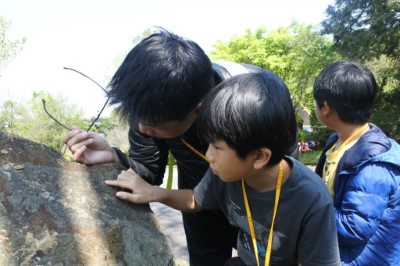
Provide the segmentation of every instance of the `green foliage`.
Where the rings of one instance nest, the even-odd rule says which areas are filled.
[[[313,82],[318,72],[326,65],[336,60],[337,56],[332,47],[332,42],[327,38],[321,37],[316,27],[311,25],[304,25],[294,22],[289,27],[282,27],[268,33],[263,28],[259,28],[254,31],[248,30],[244,36],[238,36],[233,38],[227,42],[219,42],[214,46],[215,50],[210,53],[213,60],[227,60],[242,63],[252,64],[272,71],[281,77],[285,82],[291,92],[293,102],[295,107],[300,105],[309,110],[313,105],[312,90]]]
[[[63,145],[62,140],[67,131],[50,118],[45,112],[43,108],[42,99],[46,99],[46,107],[49,112],[62,123],[69,127],[76,124],[78,127],[85,128],[87,124],[82,120],[83,114],[82,109],[76,106],[66,104],[66,99],[61,96],[52,96],[51,94],[43,92],[34,92],[30,101],[31,113],[31,119],[27,121],[22,129],[22,136],[30,139],[36,142],[44,144],[60,151]]]
[[[322,149],[324,147],[325,147],[327,141],[329,137],[334,131],[324,126],[314,126],[313,128],[312,126],[312,131],[309,136],[309,137],[317,143],[318,147]]]
[[[104,134],[105,137],[110,144],[119,148],[123,151],[127,153],[130,146],[128,136],[129,124],[125,121],[121,120],[120,116],[114,110],[109,118],[100,118],[101,125],[97,132]]]
[[[62,123],[68,127],[75,125],[84,129],[93,121],[82,119],[83,115],[83,110],[75,105],[68,104],[65,98],[59,95],[55,96],[41,91],[39,92],[34,92],[31,99],[28,103],[23,103],[19,104],[11,101],[7,101],[0,105],[0,130],[9,133],[40,143],[53,148],[61,152],[67,160],[72,160],[72,155],[62,142],[62,140],[68,131],[54,121],[45,113],[42,102],[44,98],[46,102],[46,107],[50,114]],[[110,144],[118,147],[127,152],[129,147],[128,134],[128,125],[121,120],[116,113],[112,113],[111,117],[100,118],[98,123],[91,130],[103,135]]]
[[[13,134],[15,133],[16,128],[17,128],[20,121],[24,116],[27,112],[24,106],[20,105],[15,102],[8,100],[10,101],[5,101],[1,107],[0,105],[0,130],[6,132]]]
[[[352,58],[362,62],[370,68],[374,74],[380,89],[377,98],[371,121],[379,126],[392,137],[398,140],[400,139],[400,117],[394,112],[398,107],[400,91],[400,41],[400,1],[396,0],[336,0],[334,6],[329,6],[327,10],[327,19],[322,22],[322,34],[333,34],[334,46],[343,57],[348,58]]]
[[[330,5],[327,9],[327,19],[322,22],[322,34],[332,34],[335,46],[345,58],[355,58],[364,61],[384,55],[394,59],[399,59],[400,49],[400,45],[399,41],[400,37],[400,1],[396,0],[336,0],[334,6]]]
[[[400,117],[397,111],[400,97],[400,90],[393,90],[388,92],[379,94],[376,102],[374,111],[370,120],[373,123],[377,125],[387,134],[394,139],[400,143]]]
[[[303,143],[306,139],[306,134],[305,130],[301,129],[299,129],[298,132],[298,139],[300,143]]]
[[[26,40],[27,39],[23,38],[19,40],[13,40],[15,41],[8,40],[7,35],[8,28],[9,28],[11,23],[10,22],[5,20],[5,18],[0,16],[0,74],[5,69],[8,64],[21,50]]]
[[[320,149],[316,149],[307,152],[301,153],[299,155],[299,161],[306,165],[316,165],[321,154],[322,150]]]
[[[376,80],[382,92],[387,92],[393,90],[400,89],[400,65],[398,61],[383,55],[378,58],[371,59],[364,63],[374,74]]]
[[[293,102],[295,107],[301,106],[309,110],[313,117],[314,114],[314,103],[312,93],[313,82],[320,71],[327,65],[339,59],[333,48],[333,43],[327,38],[321,37],[317,28],[312,25],[304,25],[294,22],[289,27],[282,27],[268,33],[262,28],[257,29],[253,32],[248,29],[244,36],[240,36],[233,38],[227,43],[219,42],[215,45],[215,50],[211,52],[212,60],[228,60],[243,63],[253,64],[272,71],[281,77],[287,85],[291,93]],[[329,135],[333,131],[326,128],[314,119],[311,123],[314,130],[309,137],[324,146]],[[300,130],[300,139],[306,139],[306,134]],[[299,117],[296,117],[298,124],[301,124]]]
[[[400,117],[397,112],[400,96],[400,68],[396,68],[396,64],[399,64],[396,61],[385,56],[382,56],[378,59],[374,59],[367,62],[366,65],[373,71],[380,89],[377,96],[374,107],[372,116],[370,121],[378,126],[391,137],[400,142]]]
[[[21,104],[19,105],[14,102],[9,101],[4,103],[0,110],[0,118],[2,130],[46,145],[60,151],[63,145],[62,140],[67,131],[50,118],[44,111],[42,103],[42,99],[46,99],[46,107],[49,112],[62,123],[69,127],[76,125],[80,127],[86,127],[86,123],[82,119],[83,115],[83,111],[75,105],[68,105],[66,100],[60,96],[55,97],[46,92],[34,92],[29,103],[25,105]]]

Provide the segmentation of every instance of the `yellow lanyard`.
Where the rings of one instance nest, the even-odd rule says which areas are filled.
[[[280,195],[283,176],[283,172],[282,161],[279,165],[278,176],[276,186],[275,200],[273,213],[271,226],[269,235],[268,240],[268,244],[266,248],[265,261],[264,265],[268,266],[269,265],[272,247],[273,233],[275,219],[278,207]],[[256,237],[250,209],[246,192],[244,179],[242,179],[242,186],[243,194],[249,226],[252,239],[253,246],[255,257],[256,257],[257,265],[259,265],[258,251]]]
[[[185,145],[192,151],[206,161],[209,162],[208,158],[197,150],[187,142],[183,139],[181,139],[181,142]]]
[[[283,167],[281,162],[279,165],[278,176],[276,186],[275,200],[273,213],[272,222],[269,235],[267,249],[266,247],[265,264],[267,266],[269,265],[272,247],[273,233],[274,224],[277,211],[280,197],[281,187],[283,176]],[[252,239],[253,247],[257,263],[259,266],[258,250],[256,241],[256,237],[250,209],[246,192],[245,187],[244,179],[242,179],[242,186],[244,202],[245,202],[246,212],[250,229]],[[206,161],[209,162],[208,158],[198,151],[196,149],[183,139],[181,139],[182,143],[188,147],[192,151],[202,158]]]
[[[347,138],[335,152],[334,156],[332,157],[332,161],[334,161],[336,157],[340,152],[342,148],[343,148],[350,142],[357,137],[364,131],[369,127],[369,124],[367,123],[361,127],[354,132],[349,138]],[[339,140],[333,145],[336,146]]]

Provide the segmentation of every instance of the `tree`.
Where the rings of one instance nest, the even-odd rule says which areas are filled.
[[[83,116],[83,111],[79,108],[73,105],[68,105],[66,100],[60,96],[55,97],[46,92],[34,92],[29,103],[23,103],[19,104],[12,101],[5,101],[0,107],[0,130],[26,138],[39,143],[44,144],[57,150],[60,150],[63,145],[61,141],[66,132],[67,131],[50,118],[43,109],[42,99],[46,99],[46,106],[48,111],[61,122],[68,126],[76,125],[82,127],[86,126],[87,123],[81,119]]]
[[[6,21],[5,18],[0,16],[0,78],[1,74],[8,64],[21,50],[25,42],[25,38],[18,40],[12,41],[8,40],[7,35],[8,29],[10,25],[10,22]],[[14,133],[14,130],[19,117],[26,111],[23,107],[12,101],[5,101],[0,108],[0,130],[10,133]]]
[[[347,58],[357,58],[364,62],[372,58],[379,58],[382,54],[392,59],[400,59],[400,1],[396,0],[336,0],[335,5],[329,5],[326,11],[327,15],[327,19],[322,22],[322,34],[333,34],[334,46],[338,49],[343,56]]]
[[[54,97],[50,93],[40,92],[34,92],[26,110],[30,112],[25,112],[18,118],[14,130],[14,134],[48,146],[60,151],[63,145],[62,140],[67,131],[50,118],[43,109],[42,99],[46,99],[46,107],[49,112],[62,123],[69,127],[76,125],[83,128],[86,127],[86,122],[82,120],[83,114],[82,109],[74,105],[68,105],[66,99],[61,96]]]
[[[24,45],[26,40],[27,39],[23,38],[19,40],[13,40],[15,41],[8,40],[7,36],[7,32],[10,25],[10,22],[5,20],[5,18],[0,16],[0,76],[10,61],[20,52]]]
[[[321,37],[316,26],[310,25],[305,25],[294,22],[289,27],[282,27],[268,33],[264,28],[259,28],[254,31],[248,30],[244,36],[235,37],[227,42],[219,42],[215,45],[211,55],[213,60],[228,60],[236,62],[252,64],[272,71],[283,79],[291,92],[294,105],[304,107],[309,110],[313,109],[312,87],[314,79],[320,70],[326,65],[334,61],[337,57],[332,47],[332,42],[327,38]]]
[[[26,110],[23,106],[18,104],[15,102],[8,100],[10,101],[5,101],[0,108],[0,130],[9,133],[14,134],[18,124],[22,117],[24,117],[27,111]]]
[[[400,116],[393,110],[397,110],[400,97],[400,81],[399,69],[395,72],[397,62],[385,56],[382,56],[378,59],[374,59],[366,62],[366,65],[373,71],[380,88],[381,88],[377,96],[373,113],[370,121],[376,124],[391,137],[400,142]]]
[[[373,114],[371,121],[375,123],[391,136],[400,141],[400,117],[393,112],[398,106],[400,90],[400,1],[396,0],[336,0],[335,5],[327,8],[327,19],[322,22],[322,34],[333,34],[334,46],[343,57],[354,59],[360,61],[369,67],[375,75],[380,90],[379,90]]]

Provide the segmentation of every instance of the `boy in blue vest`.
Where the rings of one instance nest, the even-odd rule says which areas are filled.
[[[198,126],[204,140],[209,144],[205,159],[209,161],[210,167],[205,176],[193,190],[169,190],[150,185],[131,170],[123,171],[116,180],[106,180],[107,185],[117,186],[126,190],[117,192],[117,197],[135,203],[160,202],[184,212],[195,212],[203,209],[214,210],[222,210],[231,224],[238,228],[237,247],[239,257],[228,260],[224,265],[340,265],[335,224],[332,205],[327,188],[319,177],[308,168],[293,158],[285,155],[296,140],[296,122],[289,92],[283,81],[272,72],[264,71],[259,73],[237,75],[223,82],[210,92],[203,101],[198,118]]]
[[[393,140],[389,138],[374,124],[368,123],[377,91],[377,86],[374,76],[365,66],[353,61],[340,61],[327,66],[318,76],[314,84],[314,96],[316,103],[316,114],[320,122],[336,132],[329,139],[316,168],[316,172],[321,176],[327,185],[334,203],[334,209],[336,221],[341,260],[343,265],[400,265],[400,146]]]

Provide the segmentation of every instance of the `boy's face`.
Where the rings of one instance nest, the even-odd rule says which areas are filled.
[[[321,119],[320,115],[321,117],[321,112],[320,108],[315,100],[314,101],[315,114],[318,120],[322,123]]]
[[[147,125],[139,122],[139,128],[140,132],[148,136],[161,139],[173,138],[178,137],[184,134],[192,125],[195,121],[197,117],[197,107],[187,115],[185,119],[181,121],[175,120],[168,121],[155,125]]]
[[[247,177],[253,169],[253,161],[252,155],[248,155],[245,159],[241,159],[237,156],[236,151],[230,148],[225,141],[220,140],[210,143],[207,151],[206,156],[210,161],[210,166],[214,174],[219,176],[222,181],[227,182],[232,182],[240,180]]]
[[[315,112],[316,116],[319,121],[324,125],[329,128],[331,128],[330,125],[329,121],[327,117],[327,116],[329,109],[325,101],[322,106],[318,106],[317,102],[315,101],[314,100]]]
[[[170,121],[164,122],[154,126],[150,125],[146,125],[141,123],[139,123],[139,128],[140,132],[147,135],[148,136],[161,139],[174,138],[183,135],[190,127],[193,123],[194,121],[191,122],[187,120],[183,121]]]

